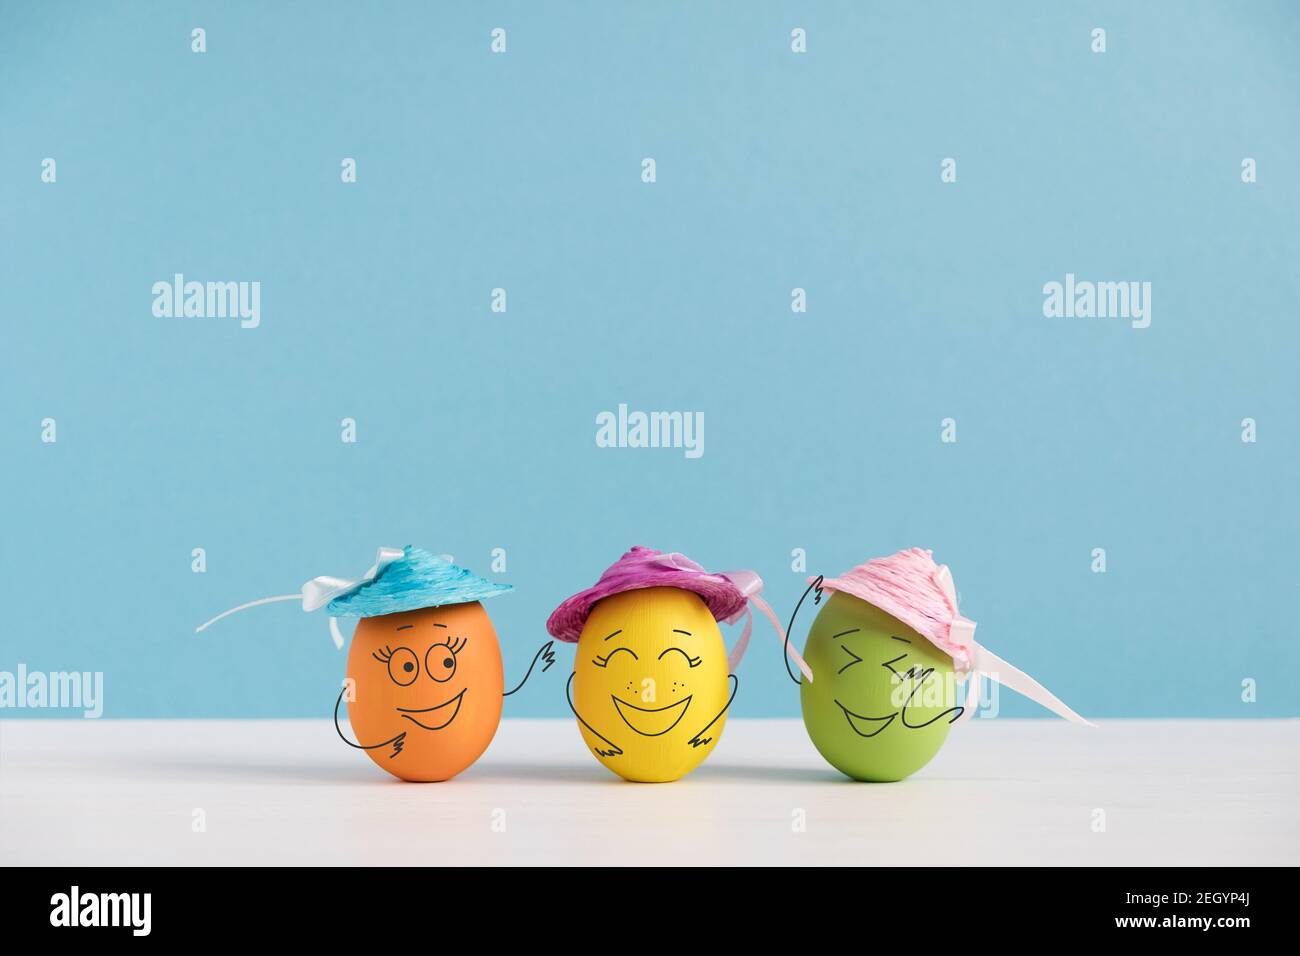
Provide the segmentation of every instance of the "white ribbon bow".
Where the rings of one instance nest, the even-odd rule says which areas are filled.
[[[403,557],[404,549],[380,547],[374,564],[358,579],[347,579],[330,576],[318,576],[302,584],[301,593],[268,597],[243,604],[225,611],[196,628],[197,634],[224,617],[255,606],[284,601],[301,600],[304,612],[311,612],[323,607],[336,598],[352,593],[373,580],[389,565]],[[344,642],[335,617],[331,616],[329,620],[330,633],[337,648],[342,649]]]
[[[957,595],[950,568],[943,564],[933,576],[945,597],[953,614],[949,635],[950,642],[967,649],[969,656],[966,700],[962,713],[955,722],[964,722],[972,717],[978,705],[980,677],[988,678],[1020,693],[1073,723],[1089,726],[1097,726],[1078,714],[1034,679],[980,645],[973,639],[977,623],[959,614]]]

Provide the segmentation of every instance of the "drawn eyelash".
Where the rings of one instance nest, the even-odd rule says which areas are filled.
[[[450,651],[454,655],[458,654],[468,644],[468,639],[463,637],[456,637],[448,646]]]
[[[390,645],[385,645],[384,647],[372,653],[372,657],[381,662],[387,664],[391,659],[394,653]]]
[[[640,660],[635,652],[626,647],[616,648],[607,655],[598,655],[591,661],[595,666],[603,668],[606,667],[610,659],[620,651],[624,651],[632,655],[633,659]]]
[[[680,647],[673,646],[665,649],[659,656],[661,660],[665,655],[671,651],[675,651],[683,655],[686,659],[690,668],[694,668],[698,666],[702,663],[702,658],[698,656],[693,657]]]

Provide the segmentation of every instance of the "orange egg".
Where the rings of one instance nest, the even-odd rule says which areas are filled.
[[[472,764],[487,749],[499,725],[503,703],[504,678],[501,652],[493,623],[480,603],[474,602],[361,618],[351,641],[344,698],[356,741],[380,767],[404,781],[446,781]]]

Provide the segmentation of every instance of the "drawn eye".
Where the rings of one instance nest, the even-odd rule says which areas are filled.
[[[390,678],[397,684],[401,686],[407,686],[414,682],[418,676],[419,670],[419,660],[413,651],[406,647],[400,647],[394,650],[386,646],[382,650],[374,652],[372,656],[386,664]]]
[[[881,666],[891,671],[895,677],[901,679],[911,675],[914,670],[914,667],[902,674],[892,666],[906,659],[907,655],[906,653],[883,663]]]
[[[679,647],[673,646],[664,650],[658,657],[661,661],[664,656],[670,652],[675,651],[683,656],[687,661],[689,667],[694,668],[703,662],[701,657],[692,657],[683,649]]]
[[[841,644],[840,647],[851,659],[848,663],[844,664],[836,673],[841,674],[850,667],[864,660],[845,645]]]
[[[425,669],[436,682],[445,682],[451,679],[455,674],[457,661],[457,652],[465,646],[465,640],[458,639],[450,644],[442,642],[433,644],[426,653],[425,660]]]
[[[631,655],[634,660],[640,660],[635,652],[626,647],[618,647],[605,656],[597,655],[592,662],[598,667],[604,668],[615,655],[620,652],[625,652]]]

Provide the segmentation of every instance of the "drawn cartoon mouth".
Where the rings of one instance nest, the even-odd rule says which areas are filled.
[[[443,729],[452,723],[458,714],[466,688],[454,697],[444,703],[425,709],[395,708],[401,715],[423,729],[434,731]],[[435,725],[426,724],[415,718],[411,714],[432,714],[452,707],[450,714],[442,722]]]
[[[623,721],[638,734],[651,737],[663,735],[673,729],[684,715],[693,697],[691,694],[679,701],[660,708],[642,708],[611,695],[615,707]]]
[[[835,698],[836,703],[844,713],[846,720],[853,731],[859,736],[866,738],[874,737],[888,727],[897,716],[897,712],[881,717],[867,717],[851,711]]]

